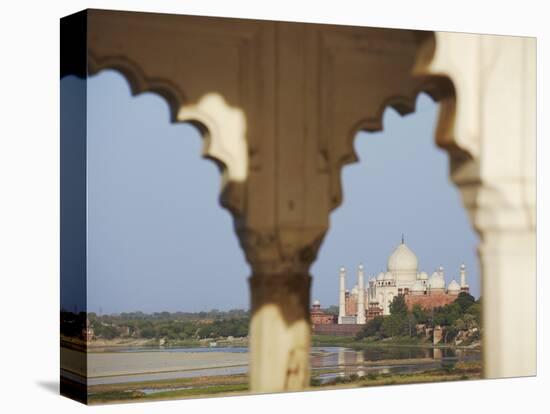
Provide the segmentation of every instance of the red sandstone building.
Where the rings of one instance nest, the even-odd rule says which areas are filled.
[[[310,314],[311,320],[312,325],[324,325],[335,324],[337,321],[337,317],[334,315],[326,313],[320,308],[320,303],[317,299],[313,304]]]

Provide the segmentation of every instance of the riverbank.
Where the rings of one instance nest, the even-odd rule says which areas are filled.
[[[161,346],[166,348],[177,347],[214,347],[218,348],[229,347],[248,347],[248,337],[241,338],[232,338],[180,340],[139,339],[131,338],[99,339],[86,343],[80,340],[75,340],[71,338],[62,339],[62,346],[74,349],[87,350],[89,352],[108,352],[114,349],[131,348],[152,348]],[[354,349],[362,349],[372,347],[396,346],[435,348],[480,349],[480,341],[465,345],[443,344],[432,345],[432,342],[416,337],[397,337],[381,339],[368,338],[360,339],[350,336],[312,335],[312,346],[333,346],[346,347]]]
[[[407,347],[437,348],[476,349],[480,349],[480,342],[475,342],[469,345],[439,344],[435,345],[430,341],[416,337],[396,337],[380,339],[369,338],[357,339],[355,337],[345,336],[319,335],[312,335],[312,346],[337,346],[346,347],[354,349],[361,349],[373,347],[383,347],[387,346],[398,347],[402,346]]]
[[[227,376],[188,378],[181,378],[172,380],[123,384],[99,385],[89,387],[89,404],[105,404],[126,402],[190,398],[241,395],[248,395],[248,375],[232,375]],[[410,374],[370,374],[363,376],[354,375],[337,377],[330,381],[322,383],[319,379],[312,379],[311,385],[304,391],[311,391],[325,389],[336,389],[391,385],[481,379],[481,364],[477,362],[459,362],[453,367],[445,368]]]
[[[87,354],[86,374],[89,384],[97,384],[101,382],[130,382],[130,379],[123,379],[132,377],[139,381],[140,377],[158,380],[171,373],[182,376],[204,370],[219,370],[227,368],[237,368],[246,369],[248,362],[248,355],[245,350],[234,348],[222,348],[211,352],[199,352],[199,349],[188,349],[158,350],[138,350],[127,352],[95,352]],[[61,348],[63,359],[67,361],[79,361],[82,355],[79,351]],[[65,368],[73,372],[69,366]]]
[[[117,338],[108,340],[104,339],[94,340],[88,343],[88,350],[92,352],[101,352],[107,350],[118,348],[136,348],[167,347],[213,347],[244,346],[248,346],[248,338],[240,338],[204,339],[193,339],[183,340],[161,339],[163,340],[153,339]]]

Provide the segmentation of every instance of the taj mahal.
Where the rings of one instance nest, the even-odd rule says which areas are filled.
[[[469,287],[466,281],[466,269],[464,264],[460,265],[459,274],[460,283],[453,279],[450,283],[446,285],[444,270],[440,265],[430,276],[424,271],[418,271],[418,259],[414,252],[406,245],[403,236],[401,242],[387,259],[387,270],[371,277],[365,285],[365,267],[360,263],[357,270],[357,282],[350,291],[346,289],[346,269],[341,267],[339,273],[339,310],[338,317],[324,313],[321,309],[319,301],[314,302],[311,312],[312,324],[317,325],[337,324],[342,325],[362,325],[377,316],[390,315],[390,304],[397,295],[403,295],[408,308],[411,309],[416,303],[426,310],[452,303],[461,292],[469,292]]]

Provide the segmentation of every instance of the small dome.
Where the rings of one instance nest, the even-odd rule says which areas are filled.
[[[429,285],[431,289],[444,289],[445,287],[445,281],[443,275],[435,271],[429,279]]]
[[[340,267],[340,272],[342,272],[342,273],[346,271],[345,267],[341,266],[343,267]]]
[[[384,278],[384,273],[382,272],[380,272],[376,278],[377,281],[382,281]]]
[[[452,280],[448,286],[448,290],[451,291],[455,292],[460,291],[460,285],[454,280]]]
[[[369,281],[370,282],[375,282],[376,280],[376,278],[375,277],[371,277]]]
[[[364,267],[362,263],[360,263],[358,267],[358,268],[360,271],[364,270]]]
[[[424,290],[424,286],[421,281],[422,280],[417,280],[414,284],[412,288],[412,292],[423,292]]]
[[[314,300],[313,305],[316,306],[320,306],[320,301],[318,300]]]
[[[388,260],[387,267],[388,271],[394,272],[413,271],[416,273],[418,268],[418,260],[416,255],[402,242],[394,251],[391,255]]]
[[[351,293],[352,295],[356,295],[358,292],[358,286],[356,285],[352,288]]]
[[[421,280],[428,280],[429,278],[429,277],[427,273],[423,271],[418,274],[418,279]]]
[[[393,274],[389,271],[385,273],[384,276],[383,280],[394,280]]]

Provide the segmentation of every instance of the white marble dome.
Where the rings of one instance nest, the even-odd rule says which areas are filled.
[[[314,300],[313,305],[316,306],[320,306],[320,301],[318,300]]]
[[[429,285],[431,289],[444,289],[445,287],[445,281],[443,275],[438,272],[434,272],[430,278],[429,279]]]
[[[411,251],[405,243],[401,243],[393,252],[388,259],[387,267],[389,272],[408,272],[412,271],[416,273],[418,268],[418,260],[416,255]]]
[[[420,280],[428,280],[429,278],[428,274],[425,272],[423,271],[419,273],[418,278]]]
[[[390,272],[386,272],[384,275],[383,281],[384,280],[394,280],[393,274]]]
[[[384,278],[384,273],[382,272],[380,272],[376,278],[377,281],[382,281]]]
[[[454,280],[452,280],[448,286],[448,290],[454,292],[460,291],[460,285]]]

